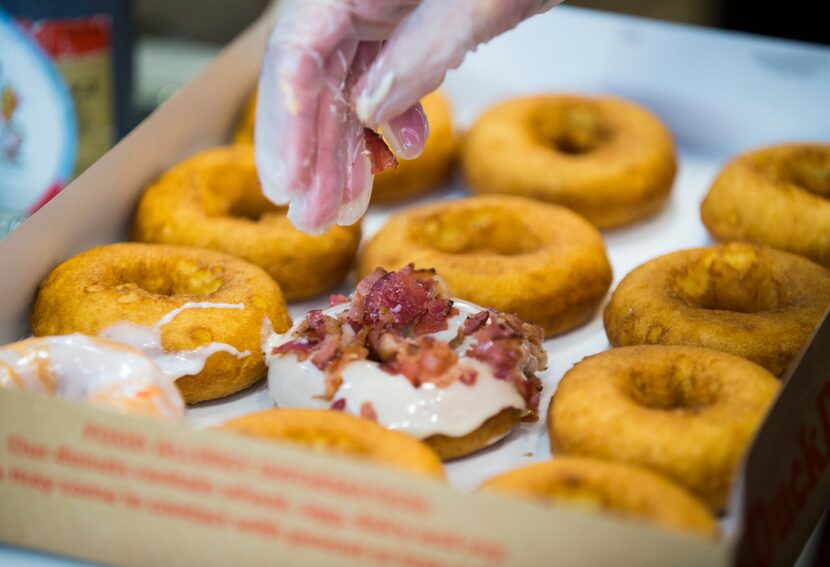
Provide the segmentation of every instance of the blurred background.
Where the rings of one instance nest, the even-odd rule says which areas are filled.
[[[49,0],[0,0],[0,103],[0,237],[43,204],[208,64],[219,50],[262,13],[270,0]],[[824,2],[801,0],[772,4],[740,0],[568,0],[566,4],[669,21],[753,33],[830,45],[830,31],[819,14]],[[29,64],[2,41],[8,41],[15,49],[22,40],[14,35],[20,30],[48,57],[40,81],[50,84],[56,74],[64,83],[52,85],[54,97],[42,101],[43,87],[33,96],[39,54]],[[66,117],[66,125],[51,133],[34,127],[34,122],[51,112]]]

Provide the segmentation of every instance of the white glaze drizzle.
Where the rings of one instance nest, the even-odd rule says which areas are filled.
[[[416,388],[404,375],[385,372],[374,361],[357,361],[344,365],[340,373],[343,381],[333,399],[346,401],[345,411],[359,415],[363,402],[370,402],[377,416],[378,422],[391,429],[399,430],[420,438],[441,434],[457,437],[472,432],[489,418],[506,408],[527,409],[525,401],[512,384],[495,377],[489,365],[463,354],[475,341],[469,337],[455,350],[459,355],[459,365],[474,369],[478,375],[474,385],[466,385],[457,380],[443,389],[432,384],[424,384]],[[268,375],[269,391],[279,407],[329,408],[332,402],[320,399],[325,390],[324,374],[310,360],[300,361],[293,352],[270,356],[272,349],[291,340],[296,326],[284,334],[273,334],[264,346],[269,370]],[[480,312],[483,308],[462,300],[452,300],[459,313],[448,320],[448,329],[429,335],[440,341],[449,342],[454,338],[468,316]],[[347,303],[322,311],[327,315],[335,317],[351,305]],[[343,324],[344,338],[349,339],[350,326]]]
[[[164,315],[160,320],[150,327],[124,322],[117,323],[103,330],[99,335],[137,348],[153,360],[164,374],[174,380],[187,375],[195,375],[202,371],[208,358],[218,352],[226,352],[240,359],[250,355],[250,351],[240,351],[232,345],[215,341],[191,350],[166,352],[162,345],[161,328],[185,310],[205,308],[220,309],[244,309],[244,303],[234,304],[199,302],[188,302]]]
[[[0,387],[50,394],[75,401],[86,402],[123,412],[178,418],[184,417],[184,403],[178,390],[170,379],[143,353],[130,347],[80,334],[36,338],[0,347]]]

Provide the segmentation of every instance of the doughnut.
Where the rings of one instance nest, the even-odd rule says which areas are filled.
[[[603,241],[597,230],[578,215],[562,207],[513,196],[480,196],[455,201],[430,204],[395,214],[365,246],[359,259],[358,272],[365,277],[377,266],[391,270],[400,268],[411,262],[418,268],[435,268],[445,281],[452,295],[480,305],[515,314],[521,319],[543,327],[548,337],[561,334],[586,322],[594,313],[608,291],[612,276]]]
[[[443,480],[445,475],[442,463],[435,452],[423,443],[407,435],[387,429],[369,420],[342,412],[314,409],[270,409],[226,421],[218,429],[240,434],[303,446],[320,453],[342,455],[371,461],[412,474]]]
[[[718,246],[680,251],[656,258],[635,269],[625,277],[614,292],[604,314],[605,330],[611,344],[615,347],[642,344],[687,345],[726,351],[756,362],[778,376],[783,374],[809,338],[830,304],[830,271],[804,258],[769,248],[741,243],[729,243]]]
[[[35,337],[76,333],[96,335],[103,333],[110,338],[151,349],[173,374],[184,375],[175,382],[188,404],[224,397],[245,389],[264,376],[266,369],[261,345],[263,333],[271,329],[286,330],[291,324],[279,287],[263,270],[247,262],[221,252],[185,247],[131,243],[121,243],[93,248],[58,265],[40,284],[31,317],[31,326]]]
[[[440,92],[432,92],[421,101],[429,122],[429,133],[423,153],[415,160],[398,160],[396,168],[387,170],[375,176],[372,194],[372,202],[387,202],[409,198],[422,194],[438,187],[450,177],[458,140],[453,131],[452,116],[449,101]]]
[[[422,439],[444,460],[462,456],[491,445],[512,431],[521,419],[535,419],[542,384],[534,373],[546,368],[546,354],[541,345],[543,331],[512,316],[451,299],[441,279],[431,270],[416,270],[410,265],[395,273],[379,269],[360,281],[351,298],[335,297],[331,308],[312,311],[287,333],[274,335],[267,341],[269,390],[277,406],[329,409],[367,417],[386,427]]]
[[[371,202],[389,202],[414,197],[436,188],[449,178],[459,140],[453,130],[452,117],[450,103],[444,95],[436,91],[426,96],[421,102],[429,122],[429,135],[424,149],[420,156],[413,160],[398,160],[396,169],[391,168],[375,176]],[[234,135],[234,144],[254,144],[254,131],[257,97],[256,92],[249,100]]]
[[[287,300],[291,301],[316,296],[338,284],[346,274],[356,253],[361,235],[360,223],[347,227],[334,227],[321,235],[311,237],[293,227],[286,215],[287,208],[271,204],[261,193],[252,146],[227,146],[204,151],[174,167],[146,190],[139,204],[132,231],[132,239],[141,242],[182,245],[219,250],[239,257],[259,266],[276,280]]]
[[[548,430],[554,454],[584,456],[639,465],[663,474],[696,495],[714,510],[724,509],[735,470],[779,389],[779,382],[772,374],[754,363],[724,352],[690,347],[642,345],[613,349],[584,359],[567,372],[560,382],[549,407]]]
[[[664,477],[641,467],[580,457],[557,457],[552,460],[525,466],[489,479],[480,487],[480,491],[497,492],[551,504],[576,507],[592,511],[601,510],[624,517],[654,524],[671,530],[689,532],[708,537],[715,537],[718,531],[716,522],[704,505],[683,489]]]
[[[745,153],[732,160],[717,176],[701,206],[701,216],[704,224],[712,236],[719,240],[745,240],[802,255],[830,269],[830,144],[793,144],[769,147]]]
[[[243,145],[252,145],[254,142],[254,133],[256,118],[257,99],[258,100],[256,89],[253,94],[249,96],[246,103],[241,116],[235,128],[233,136],[233,143]]]
[[[0,388],[30,391],[90,404],[120,413],[178,419],[184,418],[184,402],[173,381],[160,371],[153,361],[137,349],[108,339],[75,334],[61,336],[32,338],[0,347]]]
[[[563,205],[573,209],[601,229],[627,224],[655,213],[667,202],[677,168],[674,144],[671,134],[658,118],[639,106],[619,98],[566,95],[541,95],[508,100],[486,111],[467,133],[460,153],[465,178],[474,193],[495,193],[520,195]]]

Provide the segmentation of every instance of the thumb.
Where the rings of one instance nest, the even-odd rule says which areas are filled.
[[[421,4],[397,27],[368,71],[359,79],[353,92],[353,102],[360,120],[370,127],[376,127],[389,121],[413,106],[421,98],[442,84],[446,72],[459,66],[468,52],[473,51],[477,46],[514,27],[526,18],[550,9],[562,0],[452,0],[424,0]]]

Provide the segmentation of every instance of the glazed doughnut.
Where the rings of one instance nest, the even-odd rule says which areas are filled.
[[[184,418],[184,403],[172,380],[162,373],[152,360],[137,349],[108,339],[72,334],[61,336],[33,338],[0,347],[0,387],[36,392],[91,404],[121,413],[179,419]]]
[[[183,247],[132,243],[120,243],[91,249],[60,264],[41,282],[32,312],[31,327],[36,336],[69,334],[78,332],[90,335],[105,333],[111,338],[134,344],[155,344],[158,356],[168,353],[167,362],[177,368],[184,368],[187,375],[175,381],[186,402],[192,403],[224,397],[246,388],[264,376],[266,369],[261,344],[264,329],[286,330],[291,324],[277,283],[259,268],[232,256],[214,251]]]
[[[667,200],[677,170],[673,138],[659,119],[641,107],[619,98],[564,95],[543,95],[508,100],[485,112],[466,135],[461,154],[465,176],[473,192],[515,194],[564,205],[579,213],[601,229],[626,224],[657,212]]]
[[[718,240],[745,240],[802,255],[830,269],[830,144],[794,144],[769,147],[745,153],[732,160],[718,175],[701,206],[701,217],[709,232]]]
[[[609,288],[612,276],[603,241],[597,230],[578,215],[562,207],[512,196],[482,196],[418,207],[393,215],[382,228],[363,248],[358,269],[361,275],[368,275],[377,265],[389,269],[399,269],[412,261],[418,268],[435,268],[445,281],[452,295],[496,310],[516,314],[521,319],[542,326],[548,336],[561,334],[586,322],[593,314]]]
[[[779,376],[783,374],[810,336],[830,304],[830,271],[801,257],[768,248],[738,243],[676,252],[654,259],[635,269],[625,277],[614,292],[604,314],[606,334],[614,347],[641,344],[686,345],[726,351],[752,360]]]
[[[139,204],[131,236],[136,241],[192,246],[220,250],[242,258],[261,267],[278,282],[287,300],[291,301],[317,295],[339,283],[348,270],[357,250],[361,234],[359,223],[349,227],[333,227],[322,235],[310,236],[295,229],[286,216],[286,209],[271,204],[261,192],[255,165],[253,148],[249,146],[227,146],[204,151],[174,167],[146,190]]]
[[[742,456],[778,391],[779,381],[763,368],[742,358],[723,352],[697,348],[642,345],[615,349],[585,358],[564,375],[549,406],[548,427],[553,452],[617,461],[644,466],[665,475],[695,494],[716,511],[725,507],[731,481]]]
[[[620,516],[650,523],[669,529],[713,537],[718,533],[717,524],[705,506],[679,486],[660,475],[636,466],[578,457],[557,457],[550,461],[525,466],[490,479],[481,486],[479,490],[503,493],[551,504],[606,511]]]
[[[375,176],[372,194],[372,202],[386,202],[409,198],[425,193],[440,186],[450,175],[458,142],[453,130],[452,117],[449,101],[440,92],[432,92],[421,101],[429,122],[429,133],[423,153],[415,160],[405,160],[399,159],[396,168],[387,170]]]
[[[371,461],[412,474],[443,480],[445,475],[442,463],[435,452],[424,444],[405,434],[389,430],[371,421],[342,412],[311,409],[270,409],[230,420],[221,425],[219,429],[265,439],[299,445],[321,453],[343,455]]]
[[[462,456],[492,444],[508,434],[522,418],[534,418],[542,385],[533,373],[546,367],[546,352],[541,348],[542,330],[508,315],[450,299],[442,282],[432,270],[415,270],[409,265],[399,272],[387,272],[379,268],[359,283],[351,299],[340,297],[334,306],[324,311],[313,311],[287,333],[274,335],[267,341],[270,392],[279,407],[330,408],[370,418],[387,427],[422,439],[444,459]]]

